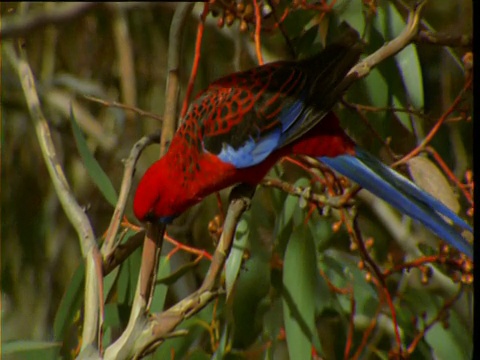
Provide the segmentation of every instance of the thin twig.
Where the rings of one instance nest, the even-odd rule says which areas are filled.
[[[242,214],[249,208],[254,189],[245,185],[239,185],[233,189],[230,195],[230,203],[227,213],[221,238],[213,255],[213,259],[201,287],[194,293],[162,313],[153,314],[152,319],[149,325],[150,330],[143,333],[145,337],[138,340],[139,350],[145,353],[151,344],[158,346],[159,342],[168,337],[171,332],[184,320],[194,315],[204,307],[220,293],[216,288],[221,274],[232,245],[237,224]]]
[[[406,350],[408,355],[412,354],[421,340],[424,339],[426,332],[431,329],[434,325],[442,320],[445,316],[448,310],[458,301],[460,297],[463,293],[462,289],[460,288],[457,294],[450,299],[447,300],[442,307],[438,312],[428,323],[424,325],[423,330],[419,331]]]
[[[195,53],[192,68],[190,79],[187,88],[181,112],[181,118],[183,118],[187,111],[194,85],[197,73],[200,60],[201,52],[201,47],[205,25],[206,16],[208,15],[209,11],[209,2],[204,2],[204,8],[200,17],[200,21],[198,25],[197,31],[197,35],[195,49]]]
[[[20,58],[15,52],[13,44],[9,42],[3,42],[2,48],[11,65],[17,72],[40,146],[43,157],[59,200],[69,220],[78,234],[81,250],[86,263],[84,320],[83,326],[81,351],[88,349],[98,349],[100,344],[100,330],[102,319],[99,315],[103,313],[102,272],[101,260],[92,227],[83,209],[76,200],[66,178],[53,143],[49,125],[43,114],[35,84],[35,79],[26,58],[25,51],[20,47]]]
[[[106,234],[106,237],[101,249],[101,252],[105,262],[109,263],[109,258],[112,257],[116,247],[114,241],[118,231],[124,212],[131,186],[136,164],[143,150],[149,145],[156,142],[159,143],[160,133],[155,133],[149,136],[146,136],[139,140],[133,147],[128,158],[125,162],[125,168],[124,172],[119,196],[110,224]]]
[[[278,179],[270,178],[266,178],[261,181],[260,185],[267,187],[271,187],[279,189],[291,195],[299,197],[304,199],[320,207],[328,206],[334,208],[341,208],[352,205],[352,201],[343,201],[344,196],[334,197],[330,197],[312,192],[310,188],[297,187],[290,183],[282,181]]]
[[[126,242],[115,247],[115,250],[109,254],[108,258],[104,258],[103,265],[103,272],[105,276],[107,275],[114,269],[119,265],[123,263],[143,242],[143,233],[137,234],[129,238]]]
[[[423,30],[412,40],[416,43],[425,44],[429,44],[442,46],[453,47],[460,47],[473,48],[473,40],[472,36],[468,35],[455,35],[447,34],[435,33],[428,31]]]
[[[360,192],[359,197],[373,212],[379,220],[386,228],[392,237],[405,254],[405,259],[417,259],[425,256],[420,250],[418,245],[421,241],[418,235],[410,231],[410,228],[393,209],[384,202],[368,192]],[[455,283],[450,277],[444,274],[435,266],[431,265],[432,272],[431,272],[428,285],[421,285],[425,291],[434,290],[442,296],[446,298],[453,296],[459,289],[459,284]],[[459,314],[465,324],[471,321],[471,316],[466,301],[455,307],[455,311]],[[415,276],[413,274],[408,276]]]
[[[130,358],[139,353],[138,344],[138,339],[147,324],[147,315],[154,291],[156,275],[165,230],[165,226],[149,223],[145,234],[141,266],[138,283],[127,327],[118,340],[105,350],[105,359],[121,359]],[[160,157],[165,154],[176,129],[177,109],[179,90],[179,76],[181,45],[185,28],[185,23],[195,3],[179,3],[175,11],[170,28],[168,58],[168,68],[165,111],[160,144]]]
[[[350,316],[349,322],[347,339],[344,351],[344,359],[346,360],[349,358],[349,354],[350,354],[353,341],[354,331],[355,331],[354,320],[356,309],[356,305],[354,293],[353,286],[349,289],[350,301],[350,313],[349,318]]]
[[[163,122],[163,117],[154,113],[149,112],[133,106],[131,106],[114,101],[109,101],[92,96],[88,95],[83,95],[84,98],[91,101],[98,103],[105,106],[110,107],[118,108],[131,111],[136,113],[141,116],[148,117],[160,121],[158,122]]]
[[[38,28],[44,27],[49,24],[58,24],[65,23],[82,16],[94,8],[102,4],[98,2],[76,2],[78,3],[63,4],[55,8],[35,13],[22,14],[10,16],[2,16],[0,35],[3,41],[8,38],[22,36]]]
[[[98,7],[112,8],[112,7],[126,11],[136,8],[152,6],[156,2],[142,2],[137,2],[112,3],[98,2],[79,2],[68,4],[61,4],[54,9],[44,10],[32,13],[24,14],[7,15],[7,16],[2,15],[2,19],[0,31],[0,37],[2,41],[9,38],[23,36],[48,25],[59,25],[68,23],[87,14],[90,11]],[[164,6],[170,6],[167,4],[158,3]]]
[[[347,211],[343,210],[342,211],[346,219],[345,224],[350,235],[354,239],[355,243],[358,247],[363,258],[372,270],[379,282],[380,286],[383,291],[384,295],[389,307],[394,327],[395,338],[397,343],[399,355],[402,355],[402,343],[400,335],[396,312],[391,295],[386,284],[386,282],[382,272],[370,255],[366,247],[359,228],[356,214],[350,215]]]
[[[393,56],[399,52],[412,42],[412,41],[419,32],[420,18],[421,12],[426,3],[427,0],[419,1],[413,10],[409,15],[407,22],[407,25],[400,35],[384,45],[379,49],[361,61],[350,70],[346,78],[346,81],[352,81],[349,78],[359,79],[367,76],[373,68],[386,59]]]
[[[290,54],[291,59],[296,59],[296,53],[295,48],[288,34],[287,33],[283,24],[283,20],[285,19],[288,14],[290,9],[286,8],[284,13],[280,19],[279,19],[277,14],[276,11],[276,7],[275,3],[271,0],[267,0],[267,1],[269,5],[273,10],[272,14],[275,20],[275,22],[279,29],[284,39]]]
[[[79,126],[89,137],[95,140],[96,144],[107,152],[111,152],[118,144],[118,136],[106,130],[102,125],[90,112],[87,108],[76,99],[75,95],[56,88],[51,88],[43,94],[40,94],[43,100],[50,106],[55,109],[67,119],[69,119],[72,110],[73,111]]]
[[[255,41],[255,47],[258,61],[259,65],[263,65],[264,63],[263,56],[261,50],[261,40],[260,36],[261,32],[261,25],[262,17],[260,7],[257,0],[253,0],[254,7],[255,13],[255,31],[254,35]]]
[[[428,134],[416,148],[399,160],[391,165],[394,167],[403,164],[421,152],[433,138],[436,134],[442,125],[448,117],[457,107],[463,98],[464,94],[469,90],[473,80],[471,75],[467,80],[463,88],[454,100],[448,109],[442,115],[437,122],[433,127]]]
[[[180,75],[180,61],[182,49],[181,45],[186,26],[184,26],[194,6],[194,3],[179,3],[175,11],[170,28],[169,40],[168,63],[168,71],[166,89],[164,120],[160,142],[160,157],[164,156],[174,135],[177,123],[177,115],[178,99],[180,91],[179,81]],[[142,266],[139,280],[141,284],[140,289],[142,294],[145,284],[151,284],[150,290],[144,294],[148,297],[147,306],[147,312],[153,296],[157,269],[163,242],[163,237],[165,230],[165,226],[160,229],[150,229],[154,236],[150,237],[148,230],[145,238],[142,259]],[[143,263],[147,264],[152,263],[151,273],[143,269]],[[142,277],[142,273],[149,278]],[[160,225],[155,225],[152,227],[160,227]]]

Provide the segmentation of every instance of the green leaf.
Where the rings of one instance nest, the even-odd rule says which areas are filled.
[[[233,322],[234,327],[233,332],[235,345],[246,349],[256,341],[263,328],[263,315],[268,308],[268,298],[270,279],[270,269],[268,261],[261,255],[256,252],[252,252],[252,256],[245,264],[245,271],[242,271],[236,282],[233,294],[230,298],[227,307],[231,304],[231,313],[233,316]]]
[[[311,56],[319,52],[321,50],[315,46],[314,47],[314,43],[319,42],[318,39],[320,37],[319,26],[317,25],[308,29],[302,36],[295,40],[294,44],[297,56],[302,57],[306,57]]]
[[[244,215],[238,224],[236,229],[235,238],[231,251],[226,262],[225,272],[226,276],[225,277],[226,284],[227,300],[229,298],[239,273],[243,259],[243,255],[247,245],[249,236],[249,223],[248,216]]]
[[[431,347],[435,355],[435,359],[441,360],[458,359],[473,359],[471,348],[465,348],[456,340],[455,335],[450,328],[446,330],[441,323],[438,323],[429,329],[425,336],[425,340]]]
[[[334,9],[333,16],[338,16],[340,22],[345,21],[351,26],[355,29],[361,34],[364,30],[366,25],[365,20],[363,5],[361,1],[351,0],[339,0],[335,2]]]
[[[211,358],[212,357],[203,350],[197,349],[193,351],[187,356],[187,359],[190,360],[210,360]]]
[[[232,337],[232,332],[231,325],[227,322],[223,325],[223,329],[221,337],[217,348],[213,356],[212,355],[212,360],[221,360],[225,358],[228,353],[228,348],[230,348],[231,341]]]
[[[358,264],[355,260],[344,257],[336,257],[324,254],[319,265],[333,284],[338,287],[343,288],[347,286],[353,285],[354,294],[356,303],[356,310],[357,314],[362,314],[370,317],[374,314],[379,302],[378,294],[372,283],[366,281],[364,272],[358,268]],[[350,314],[350,301],[348,297],[343,296],[338,298],[344,313]],[[336,254],[334,252],[329,254]]]
[[[117,280],[119,273],[119,267],[115,267],[107,276],[104,277],[104,302],[106,302],[110,295],[110,291],[115,288],[113,287]]]
[[[168,285],[164,284],[160,284],[155,287],[155,291],[151,306],[151,312],[158,312],[163,310],[168,289]],[[169,257],[165,256],[161,256],[159,262],[157,276],[161,278],[167,277],[171,272],[170,261]]]
[[[197,267],[198,263],[198,260],[194,260],[196,261],[189,262],[183,265],[173,272],[167,272],[162,276],[158,278],[157,283],[158,284],[164,285],[168,286],[173,284],[176,282],[187,273]]]
[[[270,341],[271,341],[271,346],[267,350],[266,354],[270,353],[271,356],[274,352],[278,342],[279,342],[279,335],[281,330],[283,326],[283,320],[281,316],[278,315],[282,313],[282,302],[280,299],[276,298],[271,305],[264,317],[263,323],[264,325],[263,329],[264,337]]]
[[[187,355],[192,350],[192,344],[198,344],[199,339],[210,336],[206,329],[210,326],[213,317],[214,302],[210,302],[204,309],[190,318],[182,322],[176,330],[184,329],[188,331],[187,335],[180,337],[171,338],[166,340],[162,346],[159,346],[152,358],[160,360],[171,358],[172,353],[175,354],[175,359],[190,359]],[[217,313],[222,313],[222,306],[217,306],[216,309]]]
[[[296,11],[291,13],[291,15],[287,17],[283,23],[283,25],[290,37],[293,38],[300,36],[304,30],[305,26],[318,14],[316,11],[310,10],[305,11]]]
[[[89,149],[85,138],[82,133],[81,129],[78,125],[73,112],[73,107],[70,108],[70,118],[73,132],[76,144],[86,169],[89,175],[107,201],[115,208],[118,198],[118,196],[110,180],[98,163]]]
[[[415,45],[410,45],[394,56],[396,66],[395,70],[381,64],[379,68],[386,81],[390,85],[391,101],[391,105],[395,107],[407,107],[411,105],[418,110],[423,109],[424,103],[423,76],[417,51]],[[374,27],[383,37],[387,41],[399,35],[404,29],[406,25],[405,21],[393,4],[386,2],[382,2],[382,5],[378,7],[378,11],[373,22]],[[413,132],[410,116],[406,113],[397,112],[396,116],[400,122],[408,131]],[[398,76],[402,83],[397,83]],[[387,60],[384,64],[388,64]]]
[[[313,241],[310,237],[305,226],[298,226],[292,234],[286,249],[284,262],[283,283],[284,287],[282,293],[284,318],[287,342],[289,354],[291,359],[309,359],[312,355],[312,345],[315,343],[317,350],[321,351],[320,344],[316,335],[315,320],[315,316],[317,289],[317,276],[318,276],[315,247]]]
[[[2,343],[2,356],[15,356],[15,358],[28,360],[31,359],[56,359],[61,346],[60,342],[37,341],[23,340],[17,340],[19,341],[14,341]]]
[[[104,325],[106,328],[117,327],[121,325],[122,323],[120,317],[118,306],[117,304],[106,304],[104,310]]]
[[[118,296],[118,302],[122,304],[130,304],[132,303],[136,287],[140,268],[142,248],[138,248],[124,261],[120,267],[120,272],[118,278],[117,286]]]
[[[68,328],[72,325],[74,317],[80,309],[83,301],[85,273],[85,267],[83,262],[81,262],[74,274],[62,298],[55,317],[53,329],[54,331],[54,339],[59,340],[63,340]]]
[[[411,44],[394,56],[396,62],[403,80],[403,83],[409,99],[414,108],[419,109],[423,109],[424,103],[423,76],[415,44]],[[388,14],[390,31],[390,37],[393,38],[398,36],[404,29],[406,25],[405,21],[393,4],[389,2],[385,2],[385,10]]]
[[[408,113],[404,112],[395,112],[395,115],[398,120],[404,127],[406,129],[410,132],[413,133],[414,130],[412,124],[412,119],[410,115]],[[405,104],[401,102],[399,98],[397,96],[393,95],[391,100],[392,102],[392,107],[397,108],[404,108]]]
[[[457,213],[460,211],[460,206],[459,202],[447,180],[443,174],[433,162],[424,156],[416,156],[409,160],[407,164],[410,174],[416,184],[421,188],[439,200],[454,212]]]

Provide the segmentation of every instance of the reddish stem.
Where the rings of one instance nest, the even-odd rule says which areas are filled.
[[[198,25],[196,42],[195,49],[195,54],[191,74],[187,88],[186,93],[181,112],[181,117],[183,118],[187,111],[189,102],[194,85],[198,69],[199,62],[201,54],[201,47],[203,36],[206,16],[208,15],[209,9],[209,3],[205,1],[203,11],[201,15],[200,23]]]
[[[473,205],[473,199],[471,195],[467,190],[465,186],[453,173],[446,164],[441,157],[432,147],[429,146],[424,149],[431,154],[447,176],[450,178],[463,193],[466,198],[471,205]]]
[[[264,63],[263,57],[261,51],[261,41],[260,37],[261,29],[261,19],[262,21],[260,7],[258,4],[257,0],[254,0],[255,16],[255,44],[256,52],[259,64],[259,65],[263,65]]]
[[[417,147],[404,157],[393,164],[392,167],[395,167],[406,162],[420,153],[427,145],[431,141],[447,118],[450,114],[454,111],[461,101],[465,92],[469,89],[472,84],[472,77],[470,76],[467,80],[463,88],[457,96],[446,112],[442,115],[426,137]]]

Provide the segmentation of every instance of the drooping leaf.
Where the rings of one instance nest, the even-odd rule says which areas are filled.
[[[229,298],[234,285],[239,273],[243,259],[244,252],[248,241],[249,233],[249,228],[248,215],[244,215],[244,216],[239,222],[236,229],[235,238],[231,251],[226,262],[225,273],[226,290],[227,294],[227,299]]]
[[[73,112],[73,108],[71,106],[70,113],[70,118],[73,132],[77,147],[86,169],[90,177],[107,201],[115,208],[118,198],[117,193],[110,180],[94,157],[90,150],[79,126],[78,125]]]
[[[168,285],[164,284],[156,284],[155,290],[150,310],[153,312],[158,312],[164,309],[164,306],[167,295],[168,289]],[[171,272],[170,259],[168,256],[161,256],[158,267],[157,277],[164,278],[168,276]]]
[[[423,109],[424,102],[423,76],[415,44],[411,44],[394,56],[396,62],[403,80],[403,83],[409,100],[415,109]],[[380,7],[387,13],[388,22],[390,33],[390,38],[397,37],[405,28],[406,22],[392,2],[385,2],[384,7]]]
[[[315,322],[315,316],[317,289],[317,279],[318,273],[317,268],[315,248],[311,237],[307,235],[307,230],[305,226],[298,226],[290,237],[285,254],[283,278],[283,288],[282,293],[284,318],[287,342],[290,358],[307,359],[311,358],[312,354],[312,345],[321,353],[320,344],[316,335]]]
[[[33,360],[38,359],[56,359],[61,346],[60,342],[37,341],[29,340],[17,340],[4,343],[2,343],[1,350],[2,357],[9,357],[17,359]]]
[[[53,329],[54,329],[54,339],[58,340],[62,340],[69,326],[71,326],[78,311],[80,311],[83,300],[85,275],[85,267],[83,262],[81,262],[75,272],[62,298],[55,317]]]
[[[228,348],[230,348],[231,341],[232,337],[232,331],[231,326],[228,322],[224,324],[222,332],[218,346],[214,354],[211,359],[214,360],[220,360],[225,359],[227,354],[228,354]]]
[[[424,190],[432,195],[456,213],[458,213],[460,209],[460,205],[449,183],[443,174],[433,162],[424,156],[417,156],[407,161],[407,164],[410,174],[417,185]]]

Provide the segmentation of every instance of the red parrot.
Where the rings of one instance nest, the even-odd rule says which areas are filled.
[[[349,85],[346,75],[359,59],[362,49],[357,33],[351,28],[337,41],[312,58],[298,61],[280,61],[257,67],[247,71],[231,74],[212,83],[196,97],[190,106],[165,155],[148,169],[140,181],[134,199],[134,213],[139,220],[166,224],[208,195],[238,183],[257,185],[276,162],[285,155],[300,154],[317,158],[331,168],[352,180],[414,219],[422,223],[434,233],[462,252],[473,258],[472,246],[442,216],[449,218],[455,225],[473,232],[472,228],[452,211],[436,199],[362,149],[343,131],[335,114],[330,110]]]

